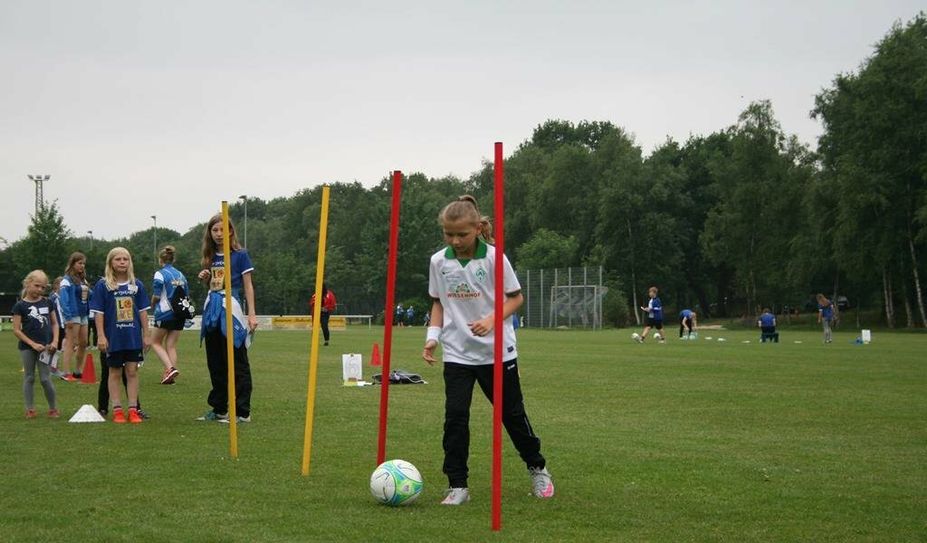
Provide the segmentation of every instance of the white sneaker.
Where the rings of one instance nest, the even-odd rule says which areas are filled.
[[[532,480],[533,493],[535,497],[542,498],[551,498],[554,494],[554,486],[552,480],[551,475],[546,468],[538,468],[529,468],[528,470]]]
[[[248,423],[252,422],[252,419],[250,415],[246,417],[238,416],[236,416],[236,422],[239,423]],[[229,424],[230,423],[230,419],[226,416],[226,417],[227,418],[217,421],[222,423]]]
[[[468,488],[450,488],[445,491],[445,497],[441,503],[443,505],[460,505],[469,501],[470,501],[470,494]]]

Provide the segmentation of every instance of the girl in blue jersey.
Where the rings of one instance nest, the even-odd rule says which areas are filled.
[[[226,326],[224,284],[223,226],[221,215],[215,215],[207,222],[202,245],[202,268],[197,277],[208,285],[209,291],[202,317],[201,338],[205,341],[207,362],[212,388],[206,400],[211,409],[197,420],[228,422],[228,365],[226,345]],[[254,290],[252,280],[253,265],[246,250],[242,249],[238,241],[233,224],[229,221],[229,238],[233,321],[234,369],[236,397],[236,413],[238,422],[251,422],[251,409],[252,381],[246,341],[249,334],[257,328]]]
[[[106,259],[105,274],[95,285],[91,302],[91,313],[95,319],[98,332],[98,347],[101,353],[101,364],[105,364],[108,369],[107,385],[112,404],[114,423],[142,423],[142,418],[138,411],[138,366],[143,360],[143,351],[151,345],[147,334],[148,322],[147,311],[150,306],[148,296],[141,281],[136,278],[130,252],[124,248],[116,247],[109,251]],[[127,417],[121,406],[121,388],[124,371],[126,379],[127,397],[129,408]]]
[[[182,288],[185,294],[190,294],[189,285],[184,275],[173,266],[176,251],[173,246],[167,245],[159,252],[159,257],[162,267],[154,275],[153,289],[151,302],[155,309],[154,316],[155,327],[152,333],[152,349],[164,364],[164,372],[161,379],[161,384],[173,384],[179,372],[177,365],[178,356],[176,346],[187,319],[182,315],[174,315],[171,303],[174,295],[178,288]]]
[[[832,326],[836,316],[834,304],[822,294],[820,292],[816,297],[818,305],[818,323],[823,325],[823,338],[825,344],[832,342]]]
[[[641,334],[635,339],[642,344],[652,328],[660,332],[663,332],[663,312],[662,303],[659,297],[657,297],[658,291],[657,287],[653,286],[648,289],[648,295],[650,299],[647,306],[642,306],[641,310],[647,312],[647,317],[646,324]],[[661,343],[665,342],[665,338],[661,334],[660,341]]]
[[[59,300],[65,322],[66,335],[63,347],[63,364],[64,374],[62,378],[68,381],[80,381],[82,367],[86,350],[88,337],[89,302],[90,290],[86,280],[86,256],[79,252],[75,252],[70,255],[61,284],[59,295]],[[75,371],[71,372],[72,365],[71,361],[76,352],[77,358],[74,365]]]
[[[502,422],[529,472],[534,496],[544,499],[554,496],[554,485],[540,449],[541,443],[528,420],[520,385],[515,334],[511,317],[524,302],[521,287],[508,259],[503,256],[504,280],[503,329],[494,331],[495,289],[495,249],[487,244],[492,242],[492,226],[488,219],[481,216],[473,196],[463,196],[444,207],[439,216],[447,246],[431,256],[429,271],[429,294],[433,300],[430,323],[423,352],[423,359],[430,364],[437,362],[434,354],[439,341],[442,345],[443,373],[445,383],[444,468],[449,484],[442,505],[460,505],[470,500],[468,485],[469,426],[470,410],[474,385],[478,383],[485,396],[492,402],[494,374],[494,334],[503,334]]]
[[[56,406],[56,391],[52,382],[49,364],[51,356],[56,352],[59,333],[56,311],[51,303],[44,296],[48,283],[47,275],[41,270],[34,270],[25,277],[20,301],[12,307],[13,333],[19,340],[19,350],[24,372],[23,381],[23,390],[25,402],[25,415],[27,419],[35,418],[34,397],[35,372],[37,368],[49,408],[48,415],[51,419],[59,417],[59,412]]]

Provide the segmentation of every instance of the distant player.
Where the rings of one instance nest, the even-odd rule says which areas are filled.
[[[823,325],[823,335],[825,344],[832,342],[832,327],[836,317],[835,305],[820,292],[816,297],[818,305],[818,323]]]
[[[322,304],[320,308],[320,326],[323,336],[325,346],[329,346],[330,336],[329,322],[331,314],[335,311],[337,303],[333,291],[328,288],[327,284],[323,283],[321,295],[322,297]],[[310,314],[314,314],[314,309],[316,298],[314,292],[310,298]]]
[[[776,330],[776,318],[771,312],[769,308],[764,308],[763,312],[759,317],[757,323],[761,330],[761,342],[779,342],[779,334]]]
[[[679,337],[690,337],[693,332],[696,332],[697,328],[697,313],[689,309],[684,309],[679,313],[680,321]]]
[[[662,303],[659,297],[657,297],[658,291],[657,287],[653,286],[648,289],[648,295],[650,299],[647,306],[641,306],[641,310],[647,312],[647,319],[646,324],[641,334],[634,339],[642,344],[646,339],[648,334],[652,328],[659,332],[663,332],[663,312]],[[661,333],[659,342],[664,343],[665,339]]]

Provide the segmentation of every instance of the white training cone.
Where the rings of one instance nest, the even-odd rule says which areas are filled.
[[[78,409],[78,410],[71,418],[68,422],[75,423],[100,422],[105,422],[105,420],[93,406],[89,404],[85,404]]]

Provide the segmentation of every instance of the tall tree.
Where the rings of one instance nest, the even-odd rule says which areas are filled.
[[[777,286],[785,283],[783,263],[789,259],[789,243],[800,226],[800,191],[807,177],[802,155],[808,153],[793,140],[786,138],[774,116],[770,101],[752,103],[741,115],[738,125],[732,128],[732,153],[729,159],[714,165],[718,180],[719,200],[707,218],[701,240],[706,255],[716,263],[726,262],[734,269],[739,289],[745,302],[745,315],[754,315],[761,298],[766,300],[782,296],[783,292],[777,292]]]
[[[70,246],[69,239],[70,233],[57,207],[57,202],[43,206],[33,215],[26,237],[13,245],[12,250],[14,264],[17,271],[16,276],[21,278],[33,269],[43,269],[52,278],[59,274],[64,268]]]
[[[927,325],[921,277],[923,266],[923,233],[927,227],[924,209],[927,204],[927,76],[927,18],[922,12],[906,25],[896,24],[877,45],[875,54],[864,62],[858,73],[842,74],[835,79],[832,87],[818,95],[812,115],[823,120],[825,131],[818,142],[824,165],[836,181],[838,197],[837,247],[845,253],[857,252],[870,258],[878,254],[880,262],[892,262],[887,254],[905,254],[907,261],[900,266],[909,270],[916,305],[923,325]],[[883,272],[883,288],[888,311],[890,294],[885,287],[892,271]]]

